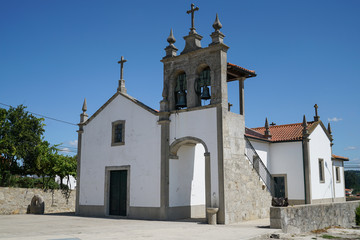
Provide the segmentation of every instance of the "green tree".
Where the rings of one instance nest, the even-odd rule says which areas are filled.
[[[0,186],[7,186],[10,176],[18,174],[21,175],[32,174],[32,172],[35,168],[35,161],[37,157],[38,146],[42,144],[43,140],[42,136],[44,132],[43,118],[37,118],[25,111],[26,106],[20,105],[15,108],[11,107],[7,110],[0,107],[0,154],[2,158],[0,169]]]
[[[70,176],[72,176],[76,178],[76,171],[77,165],[76,156],[66,156],[57,154],[55,160],[56,158],[54,169],[53,167],[54,172],[60,179],[60,187],[63,188],[63,184],[62,182],[65,177],[67,177],[69,183]]]

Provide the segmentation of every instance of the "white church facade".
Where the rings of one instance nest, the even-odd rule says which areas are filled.
[[[344,180],[342,158],[331,158],[331,134],[320,121],[307,122],[299,127],[302,137],[295,141],[276,141],[277,137],[276,126],[266,127],[271,134],[263,134],[261,129],[245,129],[244,104],[244,84],[246,80],[256,76],[255,72],[227,62],[227,52],[229,47],[223,43],[224,35],[220,32],[221,24],[216,15],[211,45],[204,47],[200,46],[202,37],[196,32],[193,22],[188,36],[184,37],[186,44],[184,50],[178,55],[172,30],[168,39],[169,45],[165,48],[166,54],[162,61],[164,65],[164,80],[160,111],[156,111],[127,94],[122,69],[117,92],[89,118],[86,113],[87,108],[85,100],[78,132],[78,168],[76,214],[91,216],[116,216],[143,219],[158,219],[167,220],[189,218],[205,218],[209,212],[217,212],[217,223],[226,224],[252,219],[269,217],[272,195],[279,194],[289,198],[290,203],[298,204],[328,201],[344,201]],[[227,85],[230,81],[239,81],[240,114],[229,111]],[[322,176],[324,183],[318,179],[319,158],[324,166]],[[257,158],[261,159],[268,174],[261,174]],[[252,156],[246,155],[249,143],[255,152]],[[190,13],[194,14],[197,9],[192,5]],[[274,180],[279,183],[280,188],[274,188]],[[303,158],[304,148],[308,154]],[[123,65],[126,60],[122,59],[119,63]]]

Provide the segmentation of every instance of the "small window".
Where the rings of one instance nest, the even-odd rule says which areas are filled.
[[[340,183],[340,168],[338,167],[336,167],[336,182],[339,183]]]
[[[319,179],[321,183],[324,183],[325,182],[324,173],[324,161],[323,159],[319,159]]]
[[[125,138],[124,140],[125,134],[125,122],[124,120],[120,120],[112,123],[112,146],[124,145],[125,143]]]

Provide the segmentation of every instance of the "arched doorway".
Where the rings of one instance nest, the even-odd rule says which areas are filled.
[[[210,154],[206,145],[205,142],[198,138],[188,136],[175,140],[170,147],[169,174],[169,219],[200,218],[206,218],[206,208],[210,206],[211,189],[210,182]]]

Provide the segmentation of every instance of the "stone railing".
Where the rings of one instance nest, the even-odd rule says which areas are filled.
[[[0,215],[15,214],[24,214],[27,212],[27,208],[35,194],[40,195],[43,199],[45,203],[45,213],[73,212],[75,211],[75,203],[76,191],[74,190],[70,192],[70,196],[68,198],[59,190],[54,190],[53,192],[49,190],[45,192],[41,189],[23,188],[14,188],[0,187]]]
[[[282,229],[286,233],[295,233],[308,232],[313,230],[322,229],[333,226],[338,226],[348,228],[355,225],[355,209],[360,205],[360,201],[351,201],[353,202],[333,203],[301,205],[285,207],[270,207],[270,227]]]

